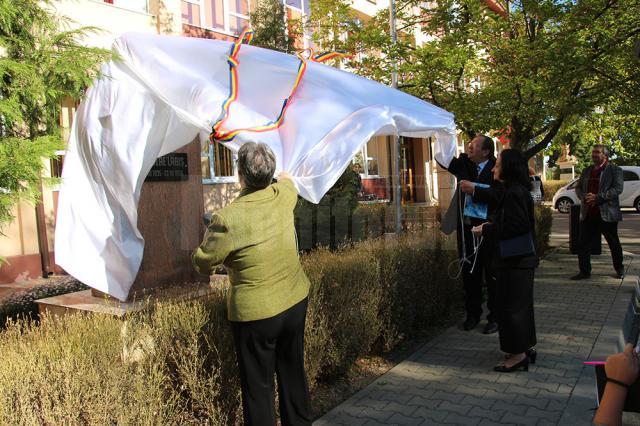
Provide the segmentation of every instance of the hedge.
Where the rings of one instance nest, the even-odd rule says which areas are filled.
[[[551,202],[556,192],[562,187],[568,184],[570,182],[566,180],[547,180],[543,182],[544,192],[544,196],[543,200],[546,201]]]
[[[154,424],[239,424],[241,420],[238,377],[229,325],[225,318],[224,290],[220,289],[202,300],[172,304],[159,304],[143,313],[134,314],[124,320],[98,315],[71,315],[61,318],[43,317],[38,324],[25,318],[10,322],[0,336],[0,424],[116,424],[121,425]],[[321,249],[303,256],[303,266],[311,282],[306,333],[306,367],[311,388],[321,381],[346,373],[357,357],[370,353],[372,349],[391,349],[407,336],[417,332],[461,306],[461,284],[449,277],[442,266],[456,258],[451,240],[443,240],[437,232],[429,234],[423,232],[392,239],[369,240],[335,251]]]
[[[7,319],[15,319],[20,316],[24,316],[36,319],[38,315],[38,307],[35,300],[88,289],[89,287],[78,281],[72,277],[68,276],[60,278],[50,278],[51,282],[36,286],[28,290],[17,292],[7,297],[3,298],[0,302],[0,327],[6,323]]]

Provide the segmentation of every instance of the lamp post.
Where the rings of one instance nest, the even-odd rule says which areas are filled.
[[[400,171],[401,151],[399,134],[395,134],[393,137],[393,144],[395,151],[394,155],[395,161],[393,162],[395,167],[393,171],[395,180],[395,184],[393,186],[393,193],[396,213],[395,228],[396,235],[402,233],[401,219],[402,214],[401,205],[401,192]],[[389,4],[390,24],[390,31],[392,43],[392,48],[394,48],[397,42],[396,25],[396,21],[395,0],[390,0]],[[397,65],[394,58],[393,62],[391,78],[391,84],[394,89],[398,88]]]

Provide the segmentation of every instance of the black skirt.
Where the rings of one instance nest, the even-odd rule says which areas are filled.
[[[499,331],[500,349],[504,352],[514,354],[522,353],[536,345],[536,337],[534,316],[533,295],[534,268],[501,268],[497,271],[497,279],[496,300]]]

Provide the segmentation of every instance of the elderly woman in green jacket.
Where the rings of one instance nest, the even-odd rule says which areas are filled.
[[[293,211],[297,201],[297,191],[289,176],[283,173],[278,176],[278,182],[272,184],[276,163],[274,154],[266,144],[244,143],[238,152],[238,172],[242,190],[237,199],[213,215],[202,243],[192,255],[193,265],[201,274],[212,274],[216,266],[223,264],[228,271],[230,286],[227,296],[228,318],[231,322],[240,372],[244,420],[245,425],[275,425],[273,372],[277,375],[281,420],[283,425],[311,425],[311,413],[304,364],[304,332],[309,282],[299,262],[295,232]]]

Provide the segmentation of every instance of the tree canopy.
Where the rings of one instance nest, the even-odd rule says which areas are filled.
[[[502,1],[504,15],[495,13],[478,0],[438,0],[432,3],[413,0],[398,0],[399,42],[392,47],[388,33],[388,13],[383,11],[357,34],[356,48],[363,54],[351,64],[359,73],[383,82],[387,81],[391,62],[396,61],[399,67],[399,88],[453,112],[456,116],[458,127],[470,136],[479,132],[500,132],[510,140],[513,148],[525,150],[532,155],[548,146],[563,127],[579,117],[588,117],[598,106],[604,107],[619,99],[636,106],[640,100],[640,69],[634,53],[634,44],[640,36],[640,0],[536,0]],[[427,35],[422,45],[416,43],[415,29]]]
[[[54,14],[50,0],[0,0],[0,228],[13,219],[13,206],[20,200],[38,201],[43,158],[51,157],[64,146],[59,125],[60,105],[62,99],[68,97],[79,99],[86,88],[97,75],[99,63],[109,58],[109,53],[105,50],[82,46],[82,39],[92,28],[69,29],[69,23]]]

